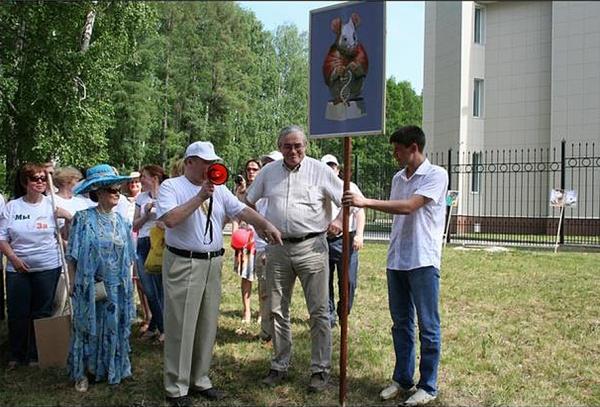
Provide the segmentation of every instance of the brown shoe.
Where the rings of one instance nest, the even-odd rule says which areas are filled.
[[[285,371],[279,371],[272,369],[270,369],[269,374],[262,381],[262,383],[270,387],[274,387],[280,384],[285,380],[287,379],[287,372]]]
[[[326,388],[330,377],[329,373],[323,371],[321,372],[317,372],[312,374],[310,380],[309,387],[309,391],[314,392],[320,392]]]

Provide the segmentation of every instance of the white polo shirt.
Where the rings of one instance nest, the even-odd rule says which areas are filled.
[[[410,215],[394,215],[387,261],[387,268],[395,270],[409,270],[429,266],[440,268],[442,244],[446,209],[445,200],[448,182],[448,176],[446,170],[441,167],[432,164],[426,159],[417,169],[410,179],[406,179],[406,170],[404,169],[395,174],[391,187],[390,200],[404,200],[409,198],[413,195],[420,195],[431,199],[425,205]]]
[[[331,202],[341,207],[341,198],[343,190],[343,183],[328,166],[310,157],[305,157],[297,168],[291,170],[285,165],[283,160],[275,161],[262,168],[247,192],[246,199],[254,205],[260,198],[267,198],[267,205],[265,216],[282,234],[282,238],[301,237],[310,233],[326,231],[332,219]]]
[[[212,236],[213,240],[210,244],[210,234],[204,235],[207,222],[206,211],[208,207],[208,199],[187,218],[178,225],[172,228],[166,228],[165,235],[166,244],[175,248],[197,252],[208,252],[220,250],[223,246],[223,236],[222,229],[225,217],[232,218],[236,217],[246,206],[235,197],[225,185],[216,186],[213,194],[212,223],[213,231]],[[160,186],[156,204],[156,214],[158,219],[171,210],[187,202],[200,192],[203,187],[192,184],[184,175],[165,180]]]

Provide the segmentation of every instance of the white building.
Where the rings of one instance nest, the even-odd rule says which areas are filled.
[[[502,1],[425,2],[425,37],[423,105],[423,127],[428,139],[428,152],[442,152],[450,149],[463,153],[460,164],[478,164],[486,160],[474,151],[513,151],[560,148],[561,139],[565,139],[568,146],[588,143],[588,149],[595,142],[594,165],[600,149],[600,2],[590,1],[574,2]],[[491,208],[490,200],[511,200],[521,191],[518,200],[526,202],[508,212],[502,210],[497,216],[531,217],[552,216],[547,204],[539,208],[533,208],[539,195],[548,196],[549,189],[558,186],[554,173],[534,185],[519,185],[519,179],[511,180],[492,198],[489,190],[484,205]],[[475,203],[466,209],[468,199],[474,202],[473,194],[486,192],[484,185],[472,185],[480,181],[471,176],[462,176],[453,187],[462,191],[458,214],[486,216],[494,215],[484,208],[475,208]],[[596,206],[600,194],[600,174],[595,167],[596,181],[580,178],[574,169],[566,187],[579,188],[580,198]],[[589,217],[574,210],[572,217]],[[596,184],[595,200],[591,192],[592,182]],[[521,192],[525,189],[531,194],[526,196]]]

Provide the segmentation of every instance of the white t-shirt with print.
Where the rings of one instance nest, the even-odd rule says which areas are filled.
[[[142,225],[138,232],[138,238],[146,237],[150,237],[150,230],[156,223],[156,205],[154,205],[150,212],[150,216],[146,222]],[[155,202],[155,200],[151,197],[149,192],[141,192],[137,197],[135,203],[136,208],[138,208],[140,216],[143,217],[146,215],[146,205],[151,202]]]
[[[207,210],[208,200],[178,225],[172,228],[166,228],[165,235],[165,241],[167,245],[179,249],[197,252],[208,252],[220,250],[223,246],[223,236],[222,229],[225,217],[231,219],[236,217],[246,206],[235,197],[224,185],[216,186],[213,194],[212,223],[213,227],[212,242],[210,242],[210,235],[204,236],[207,220],[205,212]],[[158,219],[173,209],[187,202],[199,193],[202,187],[192,183],[184,176],[166,179],[161,185],[156,203]]]
[[[44,197],[39,203],[33,204],[25,202],[22,197],[7,203],[0,217],[0,239],[8,242],[16,255],[28,265],[30,272],[49,270],[62,266],[56,237],[54,215],[50,198]],[[7,266],[7,272],[16,272],[12,264],[9,260]]]

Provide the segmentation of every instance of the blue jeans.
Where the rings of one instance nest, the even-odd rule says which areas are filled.
[[[150,237],[138,238],[137,245],[137,271],[144,292],[147,298],[148,303],[152,316],[149,325],[149,330],[153,331],[157,329],[160,333],[164,332],[163,318],[164,304],[164,294],[161,274],[154,274],[146,272],[144,265],[150,250]]]
[[[331,325],[335,324],[336,320],[336,306],[334,292],[334,273],[337,268],[337,276],[338,292],[341,298],[342,286],[342,266],[343,260],[342,253],[343,239],[339,238],[333,241],[328,241],[329,251],[329,317]],[[357,284],[358,262],[358,253],[352,247],[352,242],[350,248],[350,259],[348,273],[349,281],[348,304],[348,312],[349,314],[353,304],[354,295]],[[337,314],[341,313],[341,301],[337,302]],[[352,241],[353,233],[350,240]]]
[[[6,272],[6,279],[7,309],[8,319],[9,353],[9,361],[15,361],[21,364],[26,364],[30,362],[37,362],[38,358],[33,324],[33,320],[48,317],[52,315],[56,287],[61,269],[59,268],[36,272]]]
[[[441,352],[441,336],[440,319],[438,306],[439,298],[440,274],[438,269],[432,266],[408,270],[387,270],[389,308],[393,323],[392,334],[396,360],[393,376],[393,380],[400,384],[405,389],[412,387],[415,367],[415,309],[418,321],[420,348],[420,377],[417,387],[433,395],[437,395],[437,379],[438,369]]]

